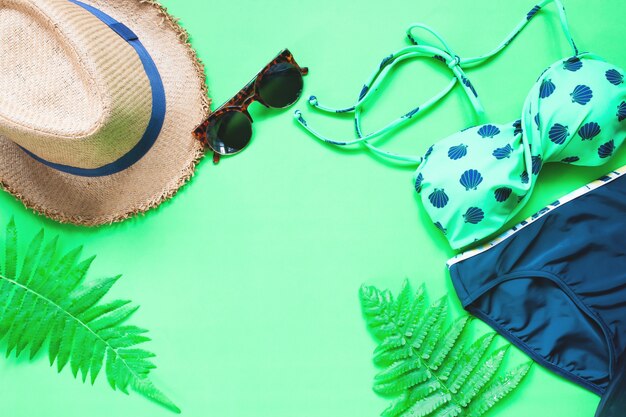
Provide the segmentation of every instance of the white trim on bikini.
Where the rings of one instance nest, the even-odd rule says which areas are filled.
[[[512,236],[516,233],[556,208],[604,185],[605,185],[626,174],[626,165],[625,165],[586,185],[568,194],[552,203],[498,236],[490,241],[473,249],[463,252],[448,260],[447,263],[448,268],[455,264],[484,252],[495,246]]]

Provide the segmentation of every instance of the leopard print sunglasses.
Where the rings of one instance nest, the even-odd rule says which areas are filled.
[[[299,66],[289,50],[285,49],[281,52],[257,74],[254,78],[233,97],[213,112],[209,116],[202,124],[195,129],[194,136],[214,152],[214,163],[218,162],[221,155],[231,155],[241,152],[250,142],[252,135],[252,118],[248,111],[249,105],[256,101],[269,108],[285,108],[296,102],[301,95],[303,87],[303,75],[308,74],[308,68]]]

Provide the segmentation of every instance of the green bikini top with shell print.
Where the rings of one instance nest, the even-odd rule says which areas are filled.
[[[320,105],[314,95],[308,100],[311,105],[323,111],[337,113],[354,112],[357,140],[338,141],[323,136],[310,127],[300,111],[295,112],[295,119],[315,137],[327,143],[340,146],[361,144],[379,155],[396,160],[420,165],[414,176],[416,192],[420,193],[423,205],[436,227],[442,231],[454,249],[463,248],[498,231],[522,208],[529,198],[543,163],[556,162],[586,166],[597,166],[609,160],[626,137],[626,89],[623,70],[590,53],[579,52],[570,34],[563,6],[559,0],[544,0],[529,11],[527,15],[501,44],[487,55],[470,58],[460,58],[436,32],[422,24],[413,25],[406,33],[413,44],[384,59],[362,91],[356,104],[346,109],[332,109]],[[375,147],[369,141],[413,119],[443,98],[457,83],[461,85],[480,120],[484,123],[484,111],[474,87],[463,70],[478,65],[500,52],[515,38],[532,18],[548,3],[555,3],[558,9],[561,25],[573,52],[571,57],[557,62],[546,69],[529,92],[518,120],[507,124],[482,124],[454,134],[431,146],[423,157],[399,155]],[[362,132],[360,118],[362,107],[385,75],[399,62],[415,57],[431,57],[446,63],[454,75],[450,82],[438,95],[376,132],[366,135]],[[416,42],[413,33],[415,29],[426,30],[436,37],[443,48]]]

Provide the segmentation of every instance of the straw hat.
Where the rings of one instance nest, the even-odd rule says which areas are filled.
[[[56,220],[91,226],[118,221],[156,206],[174,194],[192,175],[196,164],[203,154],[203,147],[192,137],[192,131],[210,112],[203,68],[187,41],[186,34],[160,5],[149,0],[0,0],[0,184],[31,208]]]

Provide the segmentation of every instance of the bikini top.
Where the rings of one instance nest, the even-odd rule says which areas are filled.
[[[554,162],[594,167],[608,161],[626,138],[626,89],[623,70],[590,53],[579,52],[570,34],[563,6],[559,0],[544,0],[533,8],[502,43],[487,55],[469,58],[460,58],[435,31],[422,24],[412,25],[406,33],[412,45],[386,57],[363,88],[356,104],[350,108],[336,109],[321,106],[314,95],[308,103],[319,110],[335,113],[354,112],[357,140],[338,141],[321,135],[308,124],[299,110],[295,114],[295,119],[317,139],[338,146],[361,144],[379,155],[399,161],[419,165],[414,177],[415,189],[421,196],[424,208],[437,228],[444,234],[454,249],[462,248],[499,231],[528,201],[543,163]],[[572,56],[554,63],[543,72],[527,96],[518,120],[506,124],[484,123],[484,111],[475,88],[465,74],[464,69],[477,66],[503,50],[547,3],[556,3],[562,28],[573,52]],[[446,64],[454,75],[449,84],[437,95],[378,131],[365,135],[361,128],[361,108],[388,72],[400,62],[416,57],[431,57]],[[482,124],[451,135],[430,147],[422,157],[400,155],[377,148],[370,141],[415,118],[446,96],[457,83],[461,85]],[[414,33],[417,28],[429,32],[441,43],[442,48],[416,41]]]

